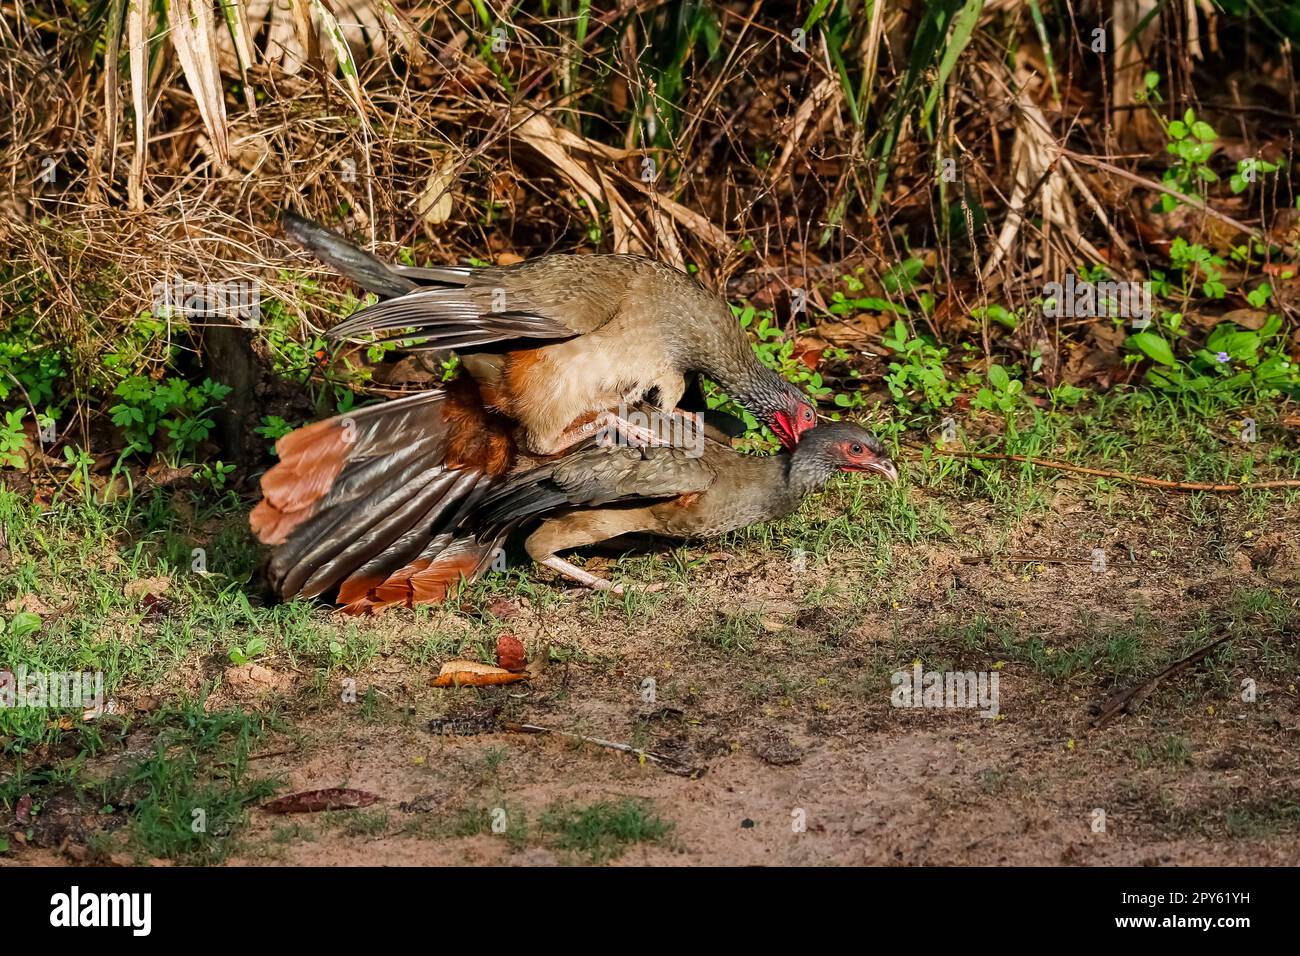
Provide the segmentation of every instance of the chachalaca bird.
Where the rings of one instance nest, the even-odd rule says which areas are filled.
[[[718,441],[705,441],[698,456],[678,447],[582,446],[549,461],[514,452],[509,423],[483,410],[478,419],[458,418],[463,397],[433,392],[361,410],[350,427],[337,418],[295,431],[277,444],[283,462],[263,477],[264,500],[253,513],[252,524],[260,539],[275,545],[267,573],[281,595],[317,596],[332,591],[346,613],[376,612],[390,606],[441,602],[458,582],[478,579],[509,535],[521,525],[543,519],[524,544],[531,558],[580,583],[603,589],[613,586],[560,558],[557,553],[637,531],[668,538],[704,538],[787,515],[838,470],[875,472],[895,481],[896,469],[880,442],[861,426],[843,423],[822,426],[805,436],[795,450],[768,457],[744,456]],[[322,462],[346,448],[361,451],[331,480],[332,466],[313,472],[306,462]],[[283,491],[306,503],[298,513],[287,513],[266,503]],[[488,468],[456,466],[467,456],[494,463]],[[437,442],[447,444],[443,465],[435,464]],[[351,441],[343,445],[342,431],[352,430]]]
[[[793,451],[764,457],[743,455],[711,439],[698,457],[676,447],[597,447],[580,449],[514,476],[492,489],[461,524],[478,543],[493,552],[514,529],[536,518],[544,519],[525,541],[525,551],[535,561],[587,586],[621,592],[621,588],[558,557],[559,553],[636,532],[683,541],[713,537],[759,522],[775,520],[794,513],[806,496],[824,486],[837,471],[874,472],[896,482],[897,469],[880,441],[860,425],[842,422],[821,426],[804,437]]]
[[[381,299],[328,331],[334,339],[365,342],[370,335],[411,348],[455,351],[477,384],[486,407],[520,423],[524,449],[539,455],[552,455],[590,435],[582,426],[598,413],[636,439],[635,430],[611,411],[644,401],[670,414],[699,374],[708,377],[770,428],[788,450],[816,423],[816,410],[805,394],[761,363],[725,301],[686,274],[654,260],[630,255],[550,255],[503,267],[417,267],[387,264],[319,225],[286,210],[283,221],[286,234],[309,252]]]

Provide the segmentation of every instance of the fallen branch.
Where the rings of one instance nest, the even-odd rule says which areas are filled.
[[[1130,711],[1137,704],[1146,697],[1162,682],[1201,661],[1212,651],[1232,639],[1230,635],[1226,635],[1169,666],[1152,677],[1112,696],[1103,706],[1090,725],[1097,729],[1122,712]]]
[[[648,761],[658,765],[667,772],[692,779],[697,779],[705,772],[705,768],[691,766],[666,755],[603,739],[591,737],[571,732],[531,724],[505,723],[504,728],[507,732],[537,734],[551,734],[636,756],[639,760]]]
[[[1242,484],[1222,484],[1176,481],[1069,464],[1030,456],[960,451],[943,451],[936,454],[952,457],[1025,463],[1041,467],[1098,477],[1115,479],[1166,490],[1191,493],[1198,492],[1239,493],[1252,490],[1300,489],[1300,479],[1280,479]]]
[[[1216,210],[1199,198],[1185,194],[1154,180],[1147,179],[1101,159],[1067,150],[1062,150],[1062,155],[1074,161],[1089,165],[1134,183],[1170,196],[1258,240],[1263,239],[1263,235],[1260,231]]]
[[[1071,558],[1017,554],[1000,555],[995,554],[963,556],[960,559],[960,563],[966,565],[1000,562],[1011,564],[1049,564],[1072,565],[1092,565],[1092,558]]]

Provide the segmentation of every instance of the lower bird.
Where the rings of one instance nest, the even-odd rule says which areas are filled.
[[[809,494],[822,488],[839,471],[876,473],[895,483],[898,470],[877,437],[855,423],[825,424],[807,435],[793,451],[764,457],[741,454],[711,439],[698,457],[681,449],[665,447],[582,449],[513,477],[488,494],[465,523],[478,543],[494,551],[511,531],[539,517],[542,524],[527,537],[524,548],[534,561],[586,586],[620,592],[622,588],[577,567],[557,556],[563,552],[638,532],[669,539],[694,540],[715,537],[760,522],[776,520],[792,514]]]
[[[512,436],[517,426],[480,407],[454,383],[449,393],[426,393],[308,426],[283,438],[277,447],[282,461],[263,477],[264,499],[252,513],[252,525],[260,540],[275,545],[268,567],[269,580],[282,597],[332,595],[347,613],[374,613],[389,607],[442,602],[457,583],[476,581],[512,532],[536,523],[524,546],[534,560],[587,587],[619,589],[567,561],[559,553],[636,532],[677,539],[707,538],[787,515],[838,471],[872,472],[896,481],[896,468],[879,440],[859,425],[838,422],[809,431],[795,450],[768,457],[741,455],[719,440],[706,440],[698,450],[667,446],[583,445],[548,461],[520,451]]]

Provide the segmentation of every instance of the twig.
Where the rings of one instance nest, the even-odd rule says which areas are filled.
[[[1026,463],[1041,467],[1099,477],[1116,479],[1142,485],[1180,492],[1203,492],[1236,493],[1253,490],[1300,488],[1300,479],[1281,479],[1242,484],[1221,484],[1175,481],[1069,464],[1030,456],[959,451],[943,451],[938,453],[944,456],[994,461]]]
[[[1090,565],[1093,560],[1085,558],[1068,558],[1019,554],[1000,555],[996,554],[975,555],[963,556],[959,559],[961,564],[970,565],[1002,561],[1009,564],[1050,564],[1073,565]]]
[[[1260,231],[1216,210],[1199,198],[1187,195],[1156,181],[1144,178],[1115,165],[1094,157],[1062,149],[1062,154],[1072,160],[1093,166],[1134,183],[1171,196],[1186,204],[1198,209],[1210,216],[1245,233],[1255,239],[1262,239],[1263,235]]]
[[[572,732],[530,724],[506,723],[503,728],[508,732],[538,734],[551,734],[633,755],[639,759],[649,761],[658,765],[667,772],[692,779],[696,779],[704,773],[706,768],[691,766],[666,755],[603,739],[591,737]]]
[[[1146,697],[1162,682],[1201,661],[1212,651],[1232,639],[1232,635],[1225,635],[1169,666],[1152,677],[1112,696],[1103,706],[1091,723],[1092,728],[1100,727],[1122,712],[1128,711]]]

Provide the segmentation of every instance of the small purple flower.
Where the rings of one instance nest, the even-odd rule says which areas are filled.
[[[1219,351],[1216,356],[1216,360],[1220,363],[1226,363],[1230,361],[1230,357],[1228,353],[1223,351]]]

